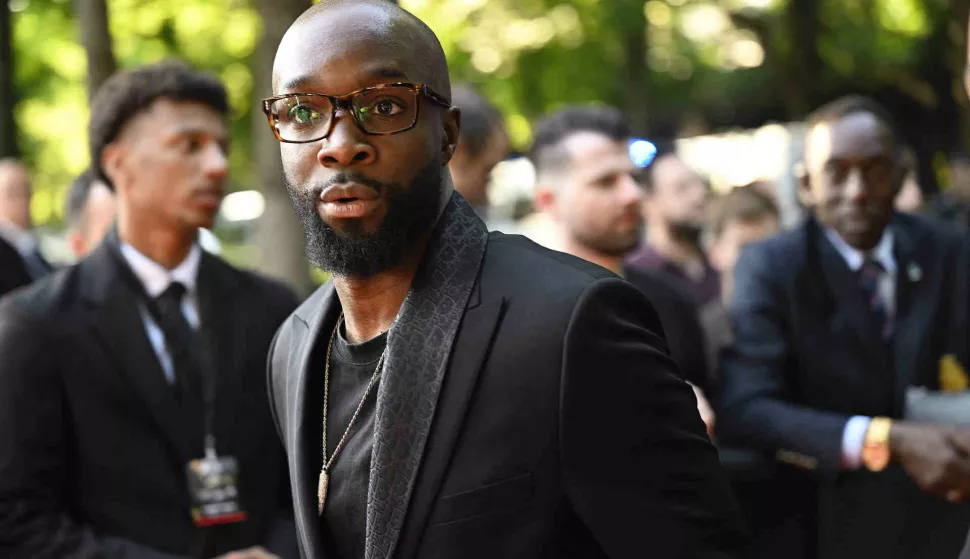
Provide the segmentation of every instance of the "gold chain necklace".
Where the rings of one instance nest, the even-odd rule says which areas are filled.
[[[379,377],[386,353],[386,344],[375,370],[361,399],[348,425],[329,460],[327,458],[327,427],[329,384],[329,375],[331,352],[336,334],[344,314],[342,312],[338,318],[337,325],[332,332],[326,355],[323,418],[322,451],[323,464],[320,473],[318,487],[318,515],[322,516],[326,499],[329,482],[329,472],[337,456],[341,450],[369,394]]]

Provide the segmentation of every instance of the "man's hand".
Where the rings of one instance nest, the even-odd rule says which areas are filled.
[[[970,430],[905,422],[894,422],[890,431],[890,451],[893,458],[900,463],[908,474],[921,489],[943,497],[952,502],[963,502],[970,494]]]
[[[215,559],[280,559],[279,557],[266,551],[266,550],[261,547],[252,547],[247,549],[231,552]]]

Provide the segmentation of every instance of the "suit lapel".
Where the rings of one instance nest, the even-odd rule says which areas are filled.
[[[440,488],[463,423],[468,405],[476,388],[479,375],[484,366],[504,309],[504,300],[480,303],[480,291],[476,288],[463,318],[439,398],[438,408],[428,441],[420,473],[415,485],[412,498],[399,544],[399,557],[411,557],[415,555],[429,517],[440,492]]]
[[[297,487],[294,493],[296,521],[305,548],[304,557],[323,557],[323,552],[316,528],[320,521],[317,515],[317,503],[307,501],[317,495],[317,483],[319,472],[311,471],[310,464],[315,463],[316,456],[309,456],[308,452],[319,452],[319,445],[308,444],[308,432],[316,432],[316,425],[310,429],[308,422],[318,422],[322,419],[316,415],[311,417],[306,414],[315,407],[307,402],[310,393],[307,387],[313,373],[309,369],[314,348],[324,326],[332,327],[336,322],[341,309],[340,303],[332,283],[321,288],[319,304],[310,306],[312,314],[301,318],[293,327],[305,329],[294,333],[294,338],[300,340],[299,345],[290,352],[296,359],[287,367],[296,373],[295,382],[288,382],[286,401],[296,403],[287,412],[287,423],[296,427],[287,430],[286,436],[294,437],[285,444],[290,453],[291,477]]]
[[[242,377],[237,366],[238,355],[244,346],[242,342],[243,326],[232,318],[232,313],[225,312],[242,302],[236,298],[237,287],[234,275],[225,273],[225,267],[211,255],[203,253],[198,274],[197,301],[200,319],[200,354],[203,375],[212,375],[215,380],[214,388],[216,393],[214,427],[219,452],[228,453],[231,447],[234,421],[233,413]]]
[[[408,294],[388,336],[386,360],[377,398],[374,444],[368,493],[365,559],[385,559],[393,555],[399,539],[432,424],[454,340],[478,275],[488,238],[487,228],[459,194],[454,193],[438,223]]]
[[[192,448],[191,427],[179,410],[179,406],[172,386],[167,382],[157,356],[148,339],[135,295],[123,279],[119,267],[124,265],[115,254],[117,243],[105,242],[88,258],[81,262],[82,293],[93,309],[94,329],[118,362],[118,368],[137,394],[142,398],[155,421],[173,447],[175,457],[181,464],[198,455]]]
[[[933,262],[940,260],[932,252],[932,244],[917,250],[920,245],[917,231],[908,226],[901,220],[897,220],[894,229],[894,254],[897,264],[896,305],[893,340],[893,368],[895,376],[895,405],[902,406],[905,388],[914,382],[914,375],[925,337],[924,333],[930,325],[928,322],[937,299],[932,294],[939,291],[939,287],[935,290],[931,288],[932,284],[931,280],[939,274],[934,273]]]

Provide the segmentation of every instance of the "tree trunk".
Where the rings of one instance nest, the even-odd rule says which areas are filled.
[[[14,113],[15,98],[13,81],[14,71],[13,48],[12,50],[13,36],[12,15],[6,1],[0,1],[0,158],[18,155],[16,140]]]
[[[305,258],[305,236],[294,214],[283,184],[279,144],[269,129],[259,99],[272,95],[272,67],[278,46],[285,32],[297,17],[311,6],[310,0],[257,0],[257,4],[264,23],[264,33],[255,58],[254,80],[253,149],[254,175],[266,201],[265,211],[257,223],[256,234],[256,244],[260,253],[258,267],[261,272],[286,282],[301,294],[309,292],[311,285],[309,274],[309,266]]]
[[[108,9],[105,0],[77,0],[75,5],[80,29],[81,40],[87,55],[87,78],[89,99],[92,99],[100,87],[116,70],[117,66],[112,50],[112,40],[109,29]]]
[[[817,45],[820,32],[820,2],[816,0],[790,0],[786,9],[785,16],[791,42],[789,46],[789,62],[784,68],[784,78],[788,85],[785,89],[790,117],[800,118],[820,104],[820,85],[822,64]]]

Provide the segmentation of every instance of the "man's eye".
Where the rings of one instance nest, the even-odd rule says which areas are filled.
[[[394,116],[404,111],[405,109],[399,101],[387,98],[378,100],[368,106],[361,109],[361,113],[365,116]]]
[[[320,114],[312,109],[304,105],[296,105],[287,112],[290,120],[298,124],[306,124],[311,122],[320,118]]]

